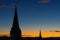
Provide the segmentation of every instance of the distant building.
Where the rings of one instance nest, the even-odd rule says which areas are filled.
[[[41,29],[40,31],[39,40],[42,40]]]
[[[10,34],[11,40],[17,40],[21,39],[21,28],[20,30],[18,20],[17,11],[17,7],[15,5],[15,10],[13,23],[12,27],[10,31]]]

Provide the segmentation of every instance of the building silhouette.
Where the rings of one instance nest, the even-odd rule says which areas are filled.
[[[4,36],[0,36],[0,40],[60,40],[60,37],[52,37],[42,38],[42,34],[40,29],[39,37],[23,37],[21,36],[22,32],[21,34],[21,29],[19,27],[18,17],[17,12],[17,7],[15,5],[15,11],[14,16],[13,23],[12,27],[10,31],[10,37]]]
[[[41,29],[40,31],[39,40],[42,40]]]
[[[15,10],[13,22],[12,29],[11,27],[10,34],[11,40],[20,40],[21,38],[21,28],[20,30],[18,20],[17,11],[17,7],[15,5]]]

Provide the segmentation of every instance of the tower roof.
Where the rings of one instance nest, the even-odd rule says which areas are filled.
[[[15,4],[15,10],[13,22],[13,26],[15,27],[17,27],[18,26],[19,28],[18,18],[17,13],[17,6]],[[14,26],[14,25],[15,25],[16,26]]]
[[[40,33],[39,38],[42,38],[41,31],[40,29]]]
[[[12,40],[16,40],[20,39],[21,35],[21,29],[19,27],[18,17],[17,12],[17,8],[15,4],[15,11],[14,15],[13,24],[11,29],[10,34]]]
[[[14,28],[15,29],[19,29],[19,24],[18,19],[17,10],[17,6],[15,4],[15,8],[14,17],[13,21],[12,30]]]

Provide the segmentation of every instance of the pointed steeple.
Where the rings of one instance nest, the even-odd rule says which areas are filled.
[[[39,40],[42,40],[41,29],[40,31]]]
[[[41,31],[40,29],[40,33],[39,37],[42,38]]]
[[[21,38],[21,29],[19,27],[18,19],[17,12],[17,8],[15,4],[15,11],[14,15],[13,24],[10,32],[11,40],[17,40]]]
[[[17,8],[15,4],[15,10],[13,22],[13,27],[17,27],[18,26],[19,27],[18,19],[17,12]]]

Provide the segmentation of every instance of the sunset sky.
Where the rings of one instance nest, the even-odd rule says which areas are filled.
[[[14,4],[17,4],[17,11],[19,20],[19,24],[20,28],[22,31],[22,35],[25,37],[34,37],[39,36],[39,33],[41,29],[42,37],[60,37],[60,0],[0,0],[0,36],[5,35],[9,35],[10,30],[12,26],[14,14]]]

